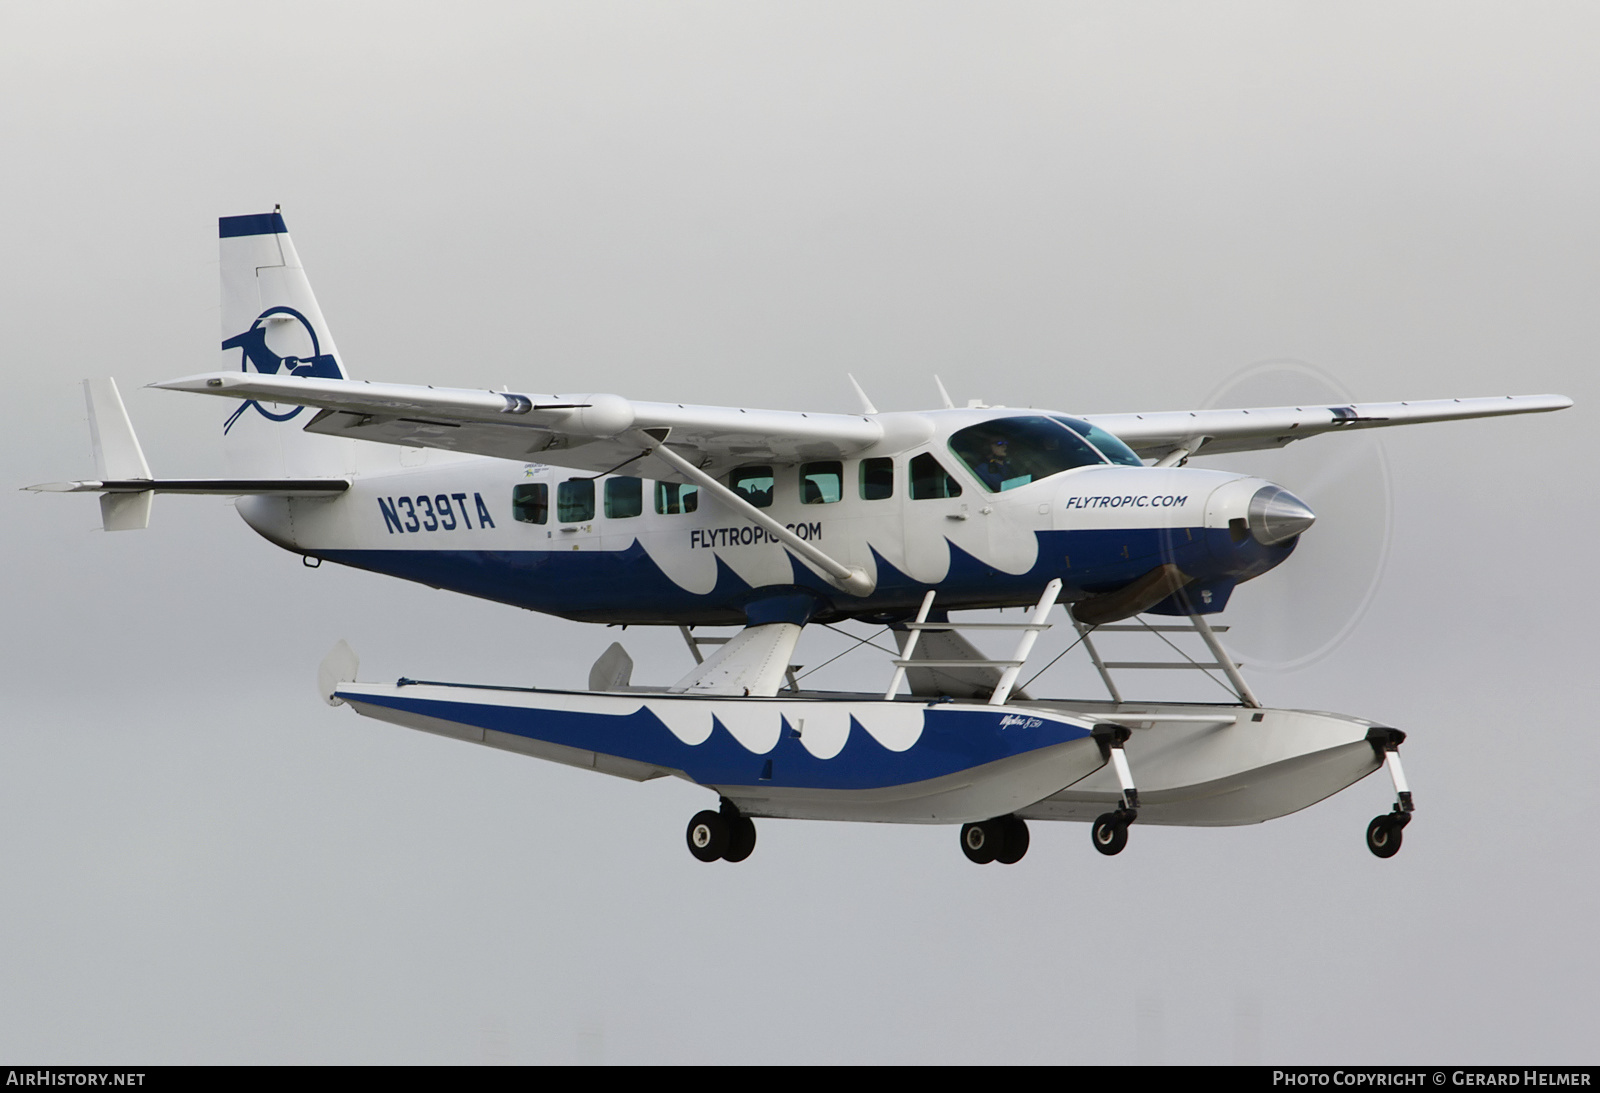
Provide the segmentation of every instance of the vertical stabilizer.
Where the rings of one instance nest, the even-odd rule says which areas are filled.
[[[263,374],[342,379],[348,377],[279,210],[269,213],[227,217],[219,219],[223,368]],[[315,414],[300,406],[249,401],[233,409],[223,424],[231,468],[237,475],[294,477],[344,474],[351,470],[350,441],[307,434],[300,430]]]
[[[103,480],[151,479],[152,475],[138,442],[115,380],[108,378],[83,380],[88,410],[94,464],[97,476]]]

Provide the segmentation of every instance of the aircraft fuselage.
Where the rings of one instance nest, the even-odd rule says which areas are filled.
[[[854,460],[773,468],[758,496],[766,514],[833,557],[870,574],[875,587],[866,597],[845,593],[745,515],[705,491],[618,475],[600,476],[547,464],[416,451],[418,466],[354,475],[351,490],[332,499],[246,497],[237,506],[251,526],[278,545],[303,554],[567,618],[605,623],[739,624],[751,602],[802,589],[814,599],[811,619],[908,616],[932,587],[943,610],[1027,605],[1053,577],[1064,580],[1063,599],[1073,600],[1125,586],[1160,565],[1176,564],[1190,580],[1175,611],[1221,611],[1234,585],[1269,570],[1292,553],[1296,539],[1266,545],[1245,532],[1251,499],[1269,483],[1237,474],[1183,467],[1084,466],[994,493],[946,449],[926,445],[886,456],[870,449]],[[932,451],[945,478],[930,489],[926,474],[912,482],[912,462]],[[828,465],[821,490],[799,472]]]

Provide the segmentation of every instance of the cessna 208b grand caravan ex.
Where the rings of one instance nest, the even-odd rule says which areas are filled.
[[[1403,732],[1356,717],[1261,707],[1218,643],[1208,617],[1224,610],[1235,587],[1285,562],[1316,517],[1288,490],[1256,477],[1184,466],[1189,456],[1275,448],[1323,433],[1562,409],[1571,401],[1558,395],[1079,416],[978,406],[880,414],[860,390],[861,414],[804,413],[633,401],[610,393],[546,394],[391,384],[350,379],[278,212],[221,219],[222,369],[154,386],[235,400],[221,425],[232,478],[175,480],[152,478],[112,380],[87,382],[98,479],[31,488],[99,492],[106,530],[146,527],[153,493],[228,494],[258,534],[310,561],[331,561],[581,621],[680,626],[696,663],[671,686],[635,686],[627,652],[613,644],[594,665],[588,690],[424,682],[356,683],[356,657],[342,642],[321,667],[322,694],[371,718],[636,780],[678,775],[717,793],[721,805],[690,820],[688,847],[699,860],[742,860],[754,850],[756,817],[960,824],[962,849],[973,862],[1016,862],[1028,848],[1028,820],[1085,820],[1101,853],[1123,850],[1131,823],[1236,826],[1303,809],[1387,765],[1397,800],[1366,832],[1373,854],[1392,856],[1413,810],[1397,753]],[[1128,701],[1089,637],[1148,612],[1204,640],[1238,697],[1228,705]],[[789,662],[805,625],[855,619],[889,625],[901,651],[882,695],[803,690]],[[1110,700],[1034,700],[1018,686],[1019,673],[1058,602],[1094,657]],[[1003,660],[984,656],[959,632],[972,626],[1015,631],[1016,650]],[[958,622],[949,611],[1029,606],[1026,622]],[[741,626],[707,658],[691,626]]]

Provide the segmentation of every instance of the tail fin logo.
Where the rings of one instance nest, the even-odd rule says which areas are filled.
[[[263,312],[247,330],[222,342],[221,349],[241,349],[240,371],[271,375],[278,374],[320,378],[343,379],[343,373],[334,355],[322,353],[317,334],[311,323],[301,312],[286,306],[274,306]],[[295,418],[305,407],[299,405],[283,413],[271,412],[254,399],[242,403],[223,425],[225,435],[245,411],[252,407],[269,420],[281,422]],[[280,355],[276,349],[290,350],[286,355]]]

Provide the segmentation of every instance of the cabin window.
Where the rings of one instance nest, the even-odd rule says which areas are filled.
[[[803,464],[800,469],[800,495],[802,504],[822,504],[838,502],[842,497],[843,464],[837,460]]]
[[[864,500],[872,500],[887,499],[893,496],[894,475],[892,458],[875,458],[862,459],[859,470],[859,495]]]
[[[573,523],[584,522],[593,519],[595,511],[595,501],[594,480],[589,478],[567,480],[559,484],[557,490],[557,517],[560,522]]]
[[[772,466],[748,466],[736,469],[729,475],[729,487],[755,507],[762,508],[770,507],[773,499],[774,479]]]
[[[655,485],[655,511],[659,514],[678,514],[696,512],[698,505],[698,486],[692,485],[658,481]]]
[[[1084,438],[1112,463],[1140,467],[1144,466],[1143,462],[1126,443],[1114,435],[1086,421],[1061,415],[1052,415],[1055,420],[1065,425]]]
[[[989,491],[996,492],[1013,489],[1073,468],[1105,464],[1105,458],[1081,436],[1053,418],[1042,416],[1020,416],[986,421],[958,431],[951,436],[949,446]]]
[[[604,491],[604,508],[605,516],[611,519],[637,517],[642,513],[642,480],[636,477],[620,476],[606,479]]]
[[[549,514],[549,486],[545,483],[525,483],[517,485],[513,488],[512,507],[513,516],[515,520],[532,524],[544,524],[548,522]]]
[[[911,495],[913,500],[959,497],[962,492],[961,486],[932,454],[924,453],[912,459],[910,463]]]

